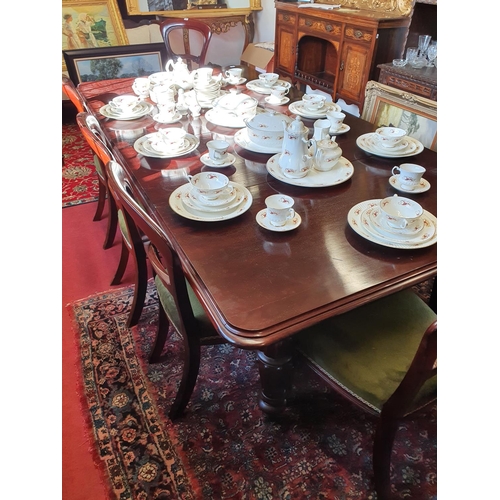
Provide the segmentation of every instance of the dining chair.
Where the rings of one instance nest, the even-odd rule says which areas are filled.
[[[212,32],[209,26],[203,22],[195,19],[166,19],[159,22],[160,29],[166,48],[167,58],[175,61],[179,57],[185,61],[190,71],[196,69],[192,64],[196,62],[197,68],[206,64],[207,53],[212,36]]]
[[[150,243],[146,251],[148,259],[151,263],[160,303],[158,324],[155,342],[149,359],[150,363],[164,362],[166,355],[162,354],[168,337],[169,323],[182,339],[184,347],[183,360],[183,371],[178,391],[169,411],[169,417],[173,420],[181,416],[188,403],[195,386],[200,366],[201,346],[226,343],[212,324],[190,283],[189,275],[185,274],[177,254],[171,244],[168,237],[141,205],[132,188],[132,184],[123,166],[115,161],[110,161],[106,167],[110,189],[115,197],[118,205],[123,211],[125,222],[129,228],[131,240],[138,254],[144,253],[144,247],[141,243],[139,229],[147,236]]]
[[[114,241],[117,229],[120,228],[121,238],[121,253],[119,263],[111,283],[112,287],[120,283],[125,272],[130,254],[133,256],[135,265],[134,287],[134,297],[133,302],[127,323],[129,327],[137,324],[141,315],[147,290],[148,271],[146,258],[135,252],[135,248],[131,243],[128,228],[124,221],[123,215],[117,205],[108,185],[108,179],[105,167],[107,163],[115,158],[99,124],[98,120],[91,114],[83,112],[78,114],[76,119],[81,131],[94,153],[94,159],[99,179],[99,197],[97,213],[101,214],[106,200],[108,200],[108,224],[104,246],[105,249],[110,248]],[[142,243],[148,245],[147,239],[143,238]]]
[[[309,366],[338,393],[367,412],[378,416],[373,448],[373,467],[375,487],[378,500],[390,500],[390,476],[392,447],[401,421],[436,401],[437,397],[437,314],[412,290],[406,289],[340,315],[301,332],[294,337],[296,349]]]

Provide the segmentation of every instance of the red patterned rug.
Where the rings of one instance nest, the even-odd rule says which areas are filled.
[[[160,365],[148,365],[147,360],[152,344],[157,314],[157,298],[154,286],[150,283],[146,305],[139,326],[130,329],[125,326],[132,298],[132,289],[128,287],[93,296],[69,305],[68,310],[75,316],[80,344],[86,411],[96,446],[96,455],[107,473],[113,498],[117,499],[290,500],[295,499],[376,500],[376,495],[373,489],[371,451],[376,418],[366,414],[332,392],[306,368],[297,367],[294,383],[295,399],[280,420],[267,420],[258,407],[259,380],[255,353],[228,345],[204,347],[199,378],[184,417],[173,424],[166,416],[180,373],[179,352],[182,348],[179,338],[173,334],[167,347],[168,359]],[[391,479],[394,498],[433,500],[437,498],[436,454],[436,406],[416,419],[406,422],[401,426],[395,443]]]
[[[62,145],[63,151],[62,180],[62,208],[74,205],[96,201],[98,198],[98,191],[99,183],[94,164],[93,154],[91,149],[88,145],[80,131],[78,125],[71,123],[67,124],[63,123],[62,128]]]

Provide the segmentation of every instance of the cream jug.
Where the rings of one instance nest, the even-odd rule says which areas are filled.
[[[314,168],[319,171],[328,171],[334,168],[340,158],[343,152],[334,139],[324,139],[317,142],[317,150],[315,154],[314,161]]]
[[[281,154],[278,163],[283,172],[286,177],[295,178],[300,178],[305,176],[312,167],[313,159],[316,152],[316,139],[307,139],[309,129],[305,127],[298,115],[295,120],[290,123],[283,121],[284,131],[284,135]]]

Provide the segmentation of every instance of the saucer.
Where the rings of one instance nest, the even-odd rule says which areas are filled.
[[[413,189],[406,189],[401,186],[397,175],[395,175],[390,177],[389,182],[391,186],[400,191],[407,193],[421,193],[426,191],[430,189],[430,183],[422,177],[419,184],[419,185]]]
[[[172,124],[177,122],[181,120],[182,116],[182,115],[176,112],[170,119],[166,119],[161,117],[161,113],[156,114],[152,117],[156,122],[164,124]]]
[[[282,226],[275,226],[270,223],[267,219],[267,209],[262,209],[257,213],[256,218],[257,223],[262,227],[269,230],[277,232],[283,232],[292,230],[297,228],[301,223],[301,219],[300,215],[296,212],[293,218],[286,221],[286,223]]]
[[[227,153],[227,157],[225,161],[222,163],[217,163],[213,162],[210,158],[209,153],[205,153],[207,154],[203,154],[200,158],[200,161],[206,165],[215,168],[221,168],[226,167],[232,165],[235,161],[236,157],[232,154],[231,153]]]
[[[344,123],[343,122],[339,130],[335,131],[329,130],[329,134],[334,135],[339,135],[347,132],[350,130],[350,126]]]
[[[323,107],[321,109],[313,111],[307,109],[301,101],[297,101],[289,104],[289,109],[291,112],[304,118],[314,119],[325,118],[327,112],[331,110],[340,112],[341,108],[338,104],[331,102],[325,102]]]
[[[246,78],[241,77],[238,81],[234,82],[227,80],[229,79],[224,79],[225,82],[230,85],[240,85],[246,82],[247,81]]]
[[[225,205],[231,203],[235,198],[237,193],[234,187],[234,183],[230,182],[228,188],[223,192],[215,199],[209,199],[194,189],[191,189],[190,196],[197,202],[203,206],[207,206],[214,207]]]
[[[280,101],[276,102],[273,100],[272,100],[270,96],[269,96],[264,99],[268,104],[275,105],[283,105],[289,102],[290,99],[287,97],[282,98]]]

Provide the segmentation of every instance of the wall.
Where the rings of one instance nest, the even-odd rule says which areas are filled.
[[[262,11],[254,12],[255,33],[254,38],[254,43],[263,42],[274,42],[276,13],[274,0],[261,0]]]

